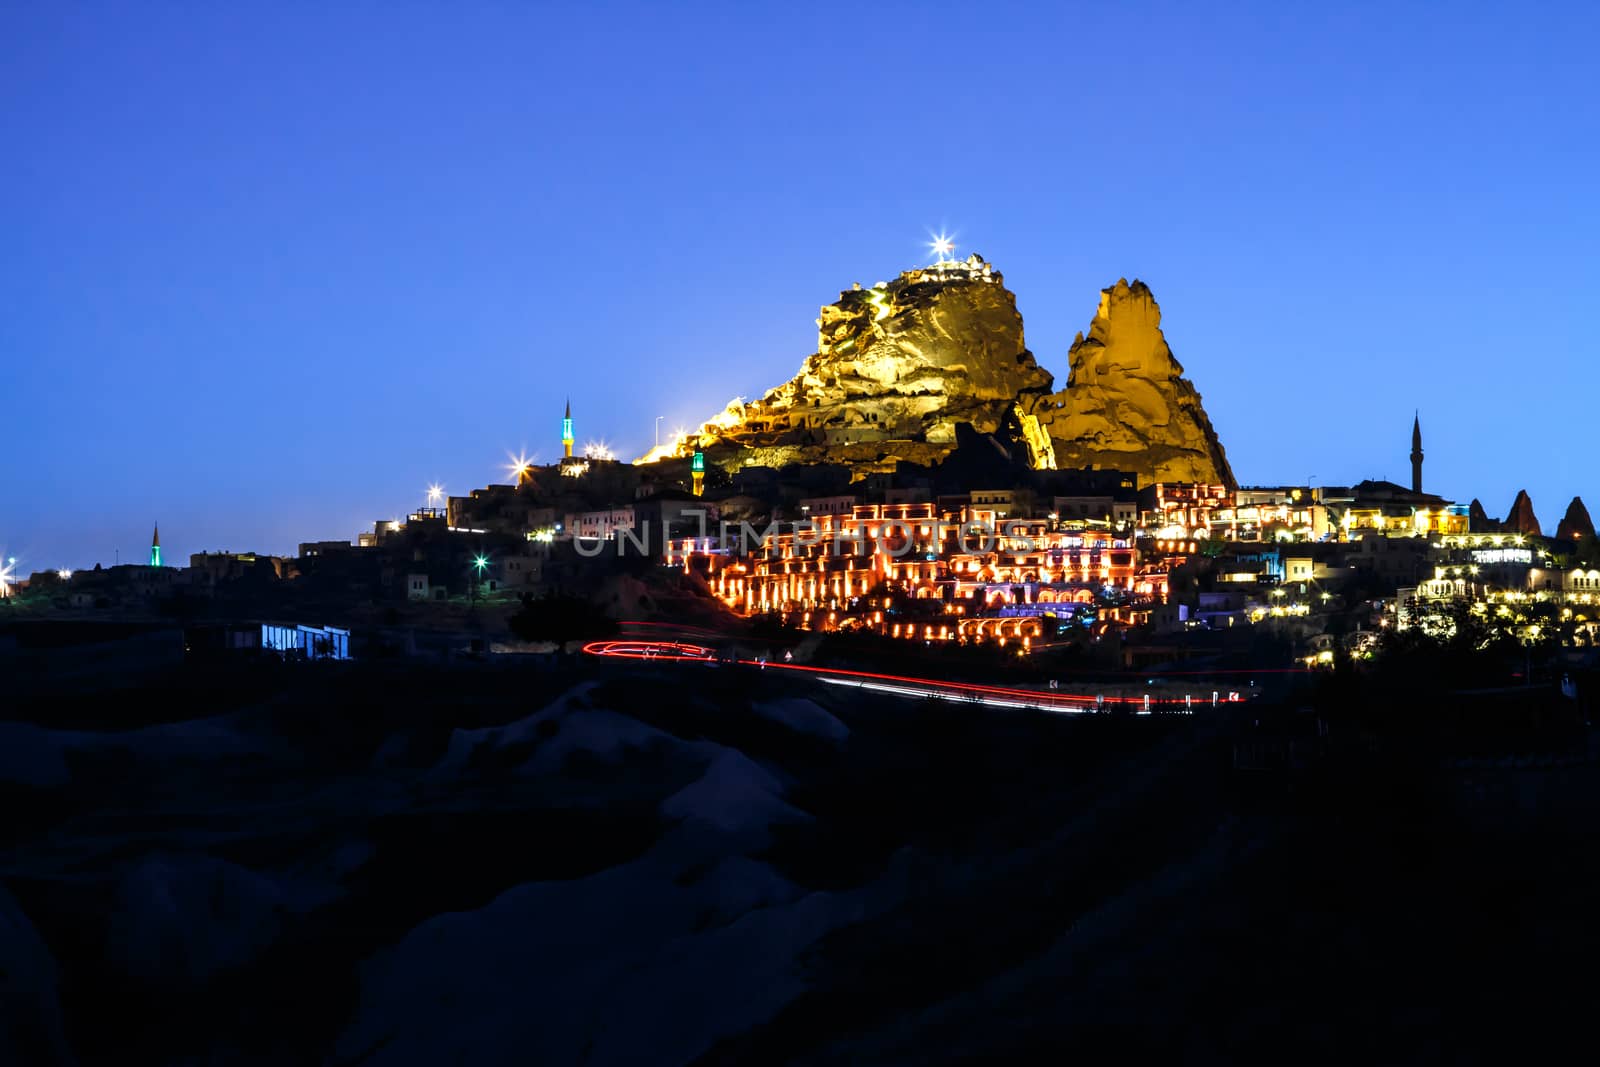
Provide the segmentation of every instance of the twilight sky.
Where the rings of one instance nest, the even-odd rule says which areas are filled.
[[[942,226],[1005,272],[1038,360],[1064,382],[1068,346],[1117,277],[1144,278],[1162,305],[1168,342],[1200,390],[1241,482],[1347,484],[1369,476],[1406,481],[1411,412],[1422,409],[1428,489],[1502,513],[1526,486],[1548,531],[1576,492],[1600,506],[1593,407],[1600,385],[1593,316],[1600,273],[1600,95],[1594,76],[1595,5],[1439,6],[1432,4],[1234,6],[968,3],[902,6],[726,5],[375,5],[17,5],[0,14],[0,549],[28,570],[142,558],[156,519],[171,562],[203,549],[291,552],[298,541],[343,537],[419,504],[430,481],[457,493],[500,479],[508,448],[556,458],[562,400],[570,392],[579,440],[604,438],[629,458],[649,447],[655,422],[691,424],[789,378],[814,345],[817,306],[926,260],[927,233]]]

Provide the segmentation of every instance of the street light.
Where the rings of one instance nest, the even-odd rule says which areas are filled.
[[[478,552],[473,559],[471,565],[477,572],[475,577],[471,584],[471,598],[475,602],[479,584],[482,580],[484,573],[489,565],[489,561],[486,555]]]

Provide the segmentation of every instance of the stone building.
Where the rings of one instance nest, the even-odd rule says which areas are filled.
[[[848,515],[826,515],[815,521],[771,527],[747,552],[702,552],[691,539],[675,544],[670,558],[688,570],[702,569],[713,593],[736,612],[747,615],[773,613],[804,627],[824,630],[858,628],[937,641],[977,637],[1032,639],[1043,635],[1046,616],[1070,614],[1076,606],[1096,603],[1102,594],[1116,589],[1133,596],[1140,582],[1139,553],[1131,540],[1106,530],[1068,529],[1051,520],[1000,520],[994,510],[970,505],[946,511],[931,503],[855,505]],[[889,598],[906,605],[924,605],[915,615],[887,610]]]

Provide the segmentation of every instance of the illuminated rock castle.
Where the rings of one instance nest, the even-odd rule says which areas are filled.
[[[737,399],[692,437],[672,442],[644,457],[644,461],[690,454],[696,438],[708,462],[731,470],[748,465],[779,467],[791,464],[844,463],[860,475],[893,469],[899,461],[935,463],[955,447],[957,423],[970,423],[979,433],[996,433],[1013,413],[1020,397],[1046,395],[1053,380],[1025,348],[1021,318],[1000,274],[975,254],[963,262],[943,261],[867,288],[857,285],[820,311],[817,348],[794,379],[747,404]]]
[[[975,253],[961,261],[943,258],[950,245],[941,243],[939,262],[867,288],[857,285],[820,310],[817,350],[807,358],[796,377],[754,401],[736,400],[694,433],[652,450],[641,462],[684,457],[699,449],[710,463],[730,471],[746,466],[835,463],[847,465],[857,479],[894,469],[901,462],[936,465],[955,448],[958,425],[967,424],[978,434],[993,434],[1034,470],[1092,466],[1136,473],[1143,483],[1172,480],[1234,486],[1234,476],[1194,387],[1170,352],[1161,329],[1159,308],[1144,283],[1121,281],[1105,291],[1087,337],[1080,334],[1070,350],[1067,388],[1053,392],[1054,379],[1025,346],[1022,318],[1000,272]]]

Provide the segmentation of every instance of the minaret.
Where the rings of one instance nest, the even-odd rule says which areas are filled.
[[[693,493],[694,497],[699,497],[703,494],[704,468],[705,463],[703,452],[696,450],[693,455],[691,466]]]
[[[567,401],[564,416],[562,422],[562,441],[565,459],[572,458],[574,438],[571,419],[570,397]]]
[[[150,553],[149,567],[162,567],[161,547],[159,539],[159,526],[157,522],[154,528]]]
[[[1419,412],[1414,418],[1410,458],[1412,467],[1412,491],[1418,493],[1422,493],[1422,467],[1424,459]]]

